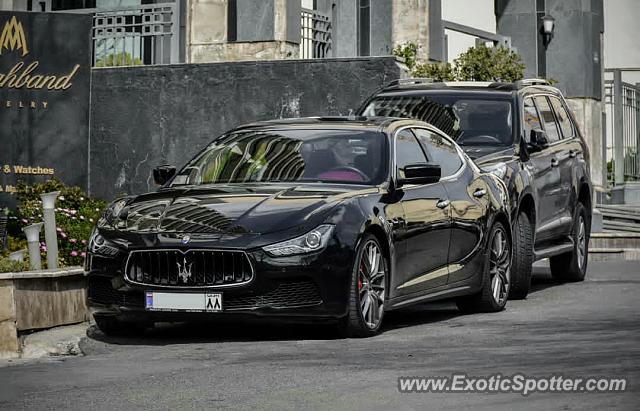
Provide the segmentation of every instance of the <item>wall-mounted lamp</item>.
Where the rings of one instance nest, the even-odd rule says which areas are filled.
[[[544,15],[541,19],[542,22],[541,33],[543,37],[543,44],[546,49],[550,43],[553,38],[554,34],[555,24],[555,18],[550,15]]]

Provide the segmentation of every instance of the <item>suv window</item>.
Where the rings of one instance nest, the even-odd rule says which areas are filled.
[[[566,139],[571,138],[575,136],[574,129],[572,124],[568,113],[559,98],[555,97],[549,97],[550,100],[561,128],[563,136]]]
[[[536,107],[532,98],[528,97],[529,98],[524,99],[523,106],[524,116],[523,120],[524,134],[524,138],[526,142],[530,142],[531,130],[542,130],[541,120]]]
[[[535,97],[535,102],[538,107],[543,121],[544,129],[547,135],[549,142],[552,143],[559,141],[561,138],[557,122],[552,109],[546,97],[544,96]]]
[[[421,147],[413,133],[406,129],[399,132],[396,136],[396,162],[398,177],[405,178],[403,168],[408,165],[415,164],[426,163],[426,159],[423,151]]]
[[[456,148],[452,143],[438,134],[425,129],[417,128],[413,130],[416,136],[422,145],[427,155],[427,160],[432,163],[440,165],[443,178],[454,174],[459,170],[462,165],[462,161],[459,156]]]
[[[510,146],[513,142],[513,118],[512,101],[506,97],[467,96],[433,93],[426,96],[378,96],[370,102],[360,115],[367,116],[385,116],[392,117],[413,118],[430,123],[449,135],[460,145],[475,146]]]

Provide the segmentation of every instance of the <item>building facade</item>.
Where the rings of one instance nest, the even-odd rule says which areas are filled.
[[[495,10],[498,33],[510,37],[513,47],[519,52],[526,66],[526,77],[550,78],[561,89],[577,119],[590,147],[592,181],[597,192],[603,193],[607,188],[607,176],[605,156],[603,88],[602,41],[604,29],[603,8],[603,0],[495,0]],[[552,35],[546,45],[542,28],[544,15],[555,18],[555,25]]]
[[[374,56],[387,56],[392,54],[394,46],[411,41],[420,45],[418,57],[422,60],[441,60],[441,0],[145,0],[0,0],[0,10],[87,13],[94,13],[94,65],[99,66],[114,66],[256,60]]]

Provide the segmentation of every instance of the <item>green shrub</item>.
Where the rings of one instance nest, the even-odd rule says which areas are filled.
[[[28,266],[25,262],[13,261],[8,258],[0,258],[0,273],[13,272],[20,272],[26,270]]]
[[[504,47],[488,47],[484,45],[470,48],[456,59],[453,64],[445,63],[422,63],[416,59],[418,47],[415,43],[410,42],[394,47],[394,55],[403,58],[413,77],[420,77],[431,78],[435,81],[495,81],[512,82],[523,78],[525,67],[518,53]]]
[[[16,186],[16,193],[19,205],[16,211],[12,212],[10,216],[9,234],[13,237],[24,239],[21,228],[28,225],[43,221],[42,203],[39,194],[56,191],[60,192],[56,205],[56,222],[58,234],[59,262],[61,267],[83,264],[87,243],[94,225],[106,205],[104,201],[88,197],[79,187],[68,187],[56,179],[39,184],[29,185],[19,182]],[[43,256],[42,261],[46,264],[46,246],[43,241],[40,245]],[[26,242],[13,240],[16,247],[24,248]],[[45,238],[42,233],[41,238]]]
[[[422,64],[416,65],[412,71],[412,77],[430,78],[436,81],[455,81],[456,77],[454,69],[452,65],[448,63],[435,63],[431,64]]]

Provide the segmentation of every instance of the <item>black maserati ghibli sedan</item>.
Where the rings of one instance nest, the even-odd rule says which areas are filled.
[[[507,193],[503,182],[491,173],[483,173],[450,138],[428,123],[406,119],[353,117],[293,119],[258,123],[236,128],[215,139],[180,170],[165,165],[154,170],[154,178],[161,188],[151,193],[114,200],[98,222],[90,239],[86,269],[89,301],[98,327],[107,335],[147,328],[158,322],[217,319],[268,318],[292,321],[336,322],[345,336],[369,336],[379,332],[385,312],[421,302],[452,298],[464,312],[490,312],[504,309],[510,286],[511,236]]]

